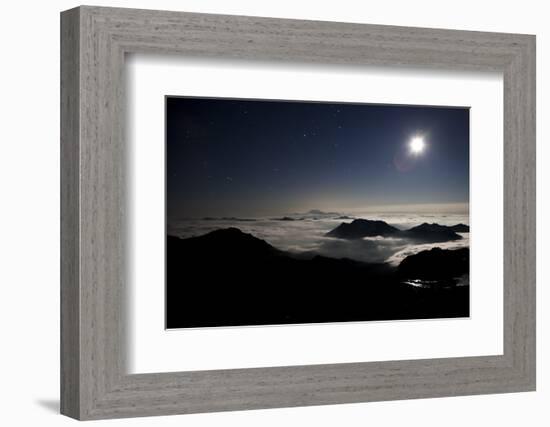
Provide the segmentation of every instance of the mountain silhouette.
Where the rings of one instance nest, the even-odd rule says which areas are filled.
[[[311,209],[305,214],[310,215],[329,216],[334,215],[338,215],[338,213],[334,212],[325,212],[321,210],[317,209]]]
[[[343,223],[325,235],[329,237],[334,237],[342,239],[358,239],[368,237],[383,236],[381,237],[391,236],[397,234],[400,230],[390,225],[383,221],[378,220],[356,219],[349,223]]]
[[[349,223],[342,223],[334,229],[327,233],[326,236],[349,240],[375,236],[407,238],[416,242],[429,243],[433,243],[457,240],[463,238],[455,232],[452,227],[425,223],[407,230],[400,230],[380,220],[356,219]],[[456,229],[464,229],[465,225],[458,224]]]
[[[417,288],[406,284],[403,279],[416,270],[406,264],[401,270],[386,264],[369,264],[347,259],[338,259],[316,256],[306,259],[278,249],[266,242],[236,228],[216,230],[201,236],[184,239],[168,235],[166,241],[166,327],[172,328],[354,321],[454,317],[469,316],[469,287],[445,287],[430,289]],[[430,263],[421,259],[422,263]]]
[[[398,272],[400,276],[412,279],[433,280],[455,278],[469,273],[469,248],[462,248],[454,250],[447,250],[439,248],[433,248],[407,257],[402,261],[398,267]]]
[[[284,217],[271,218],[271,220],[276,221],[290,221],[303,220],[303,218],[295,218],[287,216],[282,216]]]
[[[465,233],[470,231],[470,230],[469,226],[461,223],[450,227],[452,230],[458,233]]]
[[[400,235],[417,241],[428,243],[442,242],[462,239],[462,237],[455,232],[452,227],[440,225],[435,223],[432,224],[424,223],[423,224],[401,232]]]
[[[278,256],[284,253],[275,248],[265,241],[257,238],[251,234],[242,232],[241,230],[235,227],[218,229],[201,236],[182,239],[168,235],[168,250],[173,249],[177,251],[192,249],[196,256],[210,256],[216,253],[225,257],[232,257],[237,254],[237,256],[252,259],[271,256]]]

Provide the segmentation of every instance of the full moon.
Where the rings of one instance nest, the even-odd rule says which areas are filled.
[[[424,151],[425,147],[425,143],[423,138],[418,136],[412,138],[409,144],[410,150],[412,154],[417,155],[421,154]]]

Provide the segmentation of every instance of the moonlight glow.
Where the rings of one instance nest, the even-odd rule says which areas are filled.
[[[412,138],[409,144],[410,150],[412,154],[417,155],[421,154],[424,151],[425,147],[425,143],[423,138],[418,136]]]

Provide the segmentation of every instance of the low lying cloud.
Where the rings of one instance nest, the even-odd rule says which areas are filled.
[[[328,238],[322,241],[316,250],[321,255],[334,258],[348,258],[360,261],[374,263],[379,263],[384,262],[403,246],[398,240],[400,239],[382,239],[378,240],[370,239],[345,240],[332,238]]]
[[[443,249],[457,249],[467,247],[469,247],[469,233],[456,233],[462,236],[461,240],[450,241],[438,243],[416,244],[409,243],[388,257],[385,261],[393,265],[397,265],[405,258],[410,255],[416,254],[416,253],[436,247]]]
[[[346,220],[339,219],[340,215],[332,213],[320,218],[321,215],[309,218],[301,216],[297,221],[283,221],[276,219],[260,218],[244,221],[234,218],[215,218],[177,221],[168,224],[168,233],[184,238],[197,236],[222,228],[235,227],[258,238],[262,239],[279,249],[299,254],[315,254],[335,258],[348,258],[364,262],[376,263],[387,262],[396,266],[407,256],[436,247],[451,249],[469,246],[469,233],[463,233],[461,240],[439,243],[417,244],[405,238],[384,237],[372,237],[354,240],[345,240],[327,237],[324,235]],[[427,222],[436,222],[442,225],[451,225],[468,222],[468,215],[392,214],[370,214],[366,216],[354,216],[369,219],[380,219],[400,229],[406,229]]]

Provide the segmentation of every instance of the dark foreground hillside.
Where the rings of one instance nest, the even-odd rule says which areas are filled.
[[[298,259],[273,247],[264,241],[234,228],[215,230],[203,236],[185,239],[167,236],[167,251],[166,303],[168,328],[279,324],[459,317],[469,317],[469,286],[456,286],[456,278],[468,273],[468,249],[427,251],[406,258],[398,269],[385,264],[367,264],[346,259],[335,259],[318,256],[308,259]],[[410,286],[409,282],[430,278],[429,286],[423,287]],[[434,274],[425,273],[433,264]]]

